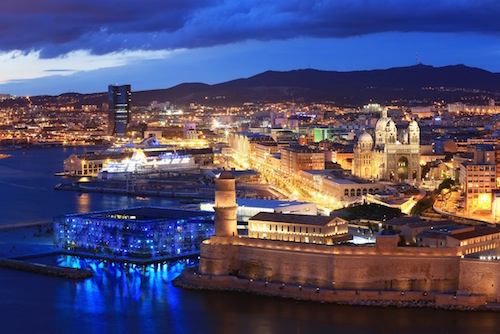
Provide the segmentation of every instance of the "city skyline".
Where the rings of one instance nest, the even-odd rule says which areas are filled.
[[[28,0],[21,0],[4,5],[0,17],[4,23],[3,33],[0,39],[0,93],[19,95],[55,95],[73,91],[86,93],[103,91],[107,84],[129,83],[137,90],[166,88],[185,82],[201,82],[212,84],[249,76],[268,70],[283,71],[304,68],[343,71],[378,69],[411,65],[419,62],[435,66],[459,64],[482,68],[492,72],[500,72],[498,41],[499,24],[495,15],[500,12],[500,5],[492,1],[463,1],[459,2],[401,1],[379,3],[375,1],[329,1],[307,3],[286,1],[222,2],[177,1],[168,3],[152,0],[146,5],[133,2],[121,3],[118,7],[116,1],[75,3],[57,0],[40,3]]]

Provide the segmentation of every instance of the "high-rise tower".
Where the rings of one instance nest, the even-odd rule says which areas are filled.
[[[109,135],[125,136],[127,127],[130,121],[131,115],[131,85],[123,85],[119,86],[109,85],[108,90],[109,115],[108,132]]]
[[[230,172],[225,171],[220,174],[219,178],[215,180],[215,207],[214,205],[215,217],[214,221],[215,227],[215,236],[219,237],[236,236],[237,234],[237,219],[236,212],[237,210],[235,184],[235,179]]]

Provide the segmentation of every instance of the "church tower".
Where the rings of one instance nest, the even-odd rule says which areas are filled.
[[[215,181],[215,207],[214,205],[215,217],[214,221],[215,227],[215,236],[220,237],[237,236],[237,218],[236,214],[237,206],[236,202],[235,179],[230,172],[224,170]]]
[[[409,144],[420,144],[420,129],[417,122],[414,120],[412,120],[409,125],[408,128],[408,140]]]
[[[375,145],[378,146],[383,145],[387,143],[387,138],[390,137],[391,133],[387,133],[393,130],[392,127],[389,130],[387,124],[392,120],[387,116],[387,110],[388,109],[384,108],[381,113],[381,117],[377,122],[375,128]]]

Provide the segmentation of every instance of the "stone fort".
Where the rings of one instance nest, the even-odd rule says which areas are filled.
[[[417,301],[445,307],[483,307],[488,303],[498,303],[500,299],[500,262],[464,258],[461,247],[439,248],[415,247],[398,247],[399,235],[379,236],[375,246],[353,246],[339,245],[333,246],[251,238],[236,235],[236,206],[234,198],[234,178],[228,173],[223,173],[216,182],[215,235],[202,243],[199,267],[195,272],[185,271],[180,279],[185,286],[212,289],[245,291],[301,299],[349,303],[362,300],[399,302],[404,301]]]

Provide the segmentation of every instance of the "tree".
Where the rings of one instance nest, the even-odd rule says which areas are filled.
[[[383,220],[383,218],[390,219],[395,217],[399,217],[403,215],[399,209],[389,207],[378,204],[372,204],[363,204],[349,207],[342,210],[348,214],[344,217],[348,220],[364,219]]]
[[[428,162],[427,164],[421,167],[421,172],[422,178],[426,178],[427,175],[430,171],[430,165]]]
[[[437,197],[433,194],[431,194],[426,196],[417,202],[411,211],[411,215],[419,215],[426,210],[432,207]]]
[[[438,190],[440,192],[444,189],[451,189],[455,182],[451,178],[447,178],[439,185]]]

